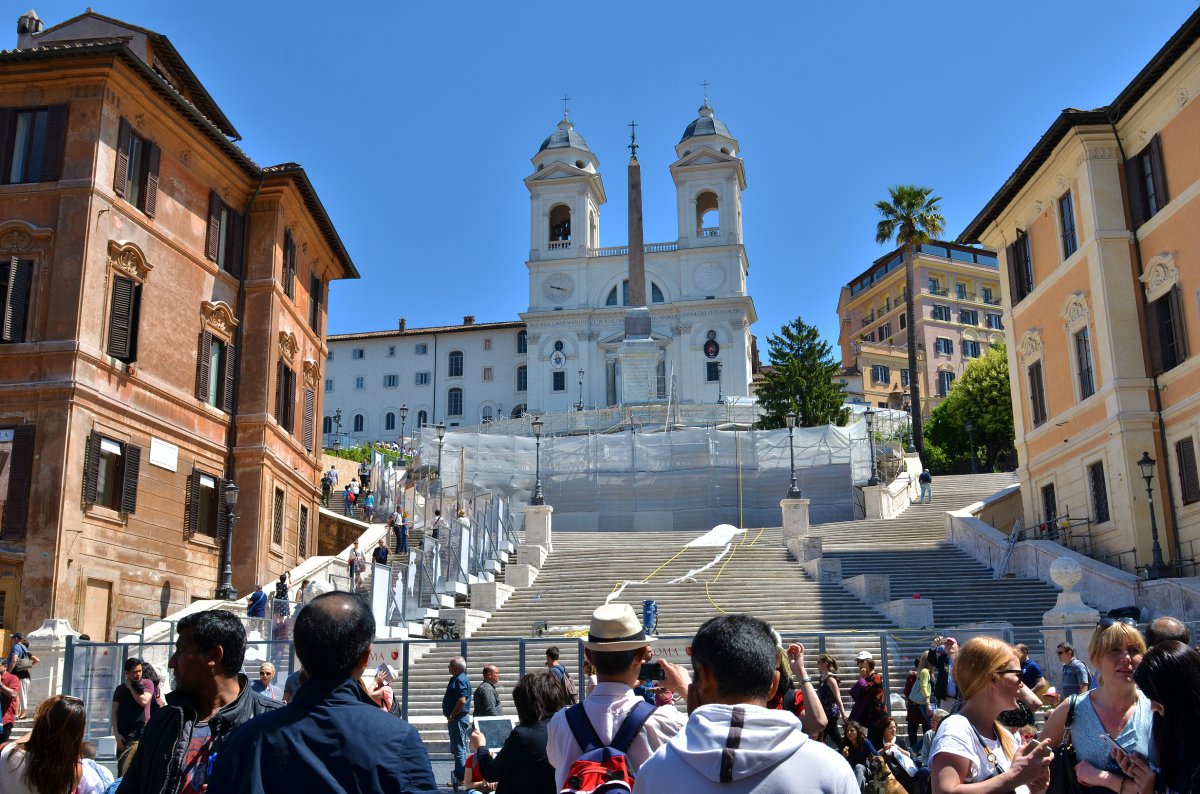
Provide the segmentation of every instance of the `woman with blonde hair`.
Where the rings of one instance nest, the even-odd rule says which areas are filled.
[[[1134,621],[1129,618],[1103,618],[1093,633],[1088,648],[1089,661],[1099,672],[1099,686],[1084,693],[1065,698],[1046,721],[1041,736],[1056,746],[1061,742],[1069,717],[1072,742],[1077,760],[1075,771],[1079,782],[1087,786],[1104,787],[1116,792],[1131,794],[1133,787],[1115,759],[1106,738],[1111,738],[1126,754],[1135,752],[1146,758],[1153,758],[1151,702],[1137,687],[1134,681],[1135,659],[1146,653],[1146,644]]]
[[[1049,782],[1049,765],[1053,755],[1048,742],[1032,743],[1020,749],[1012,733],[997,721],[1001,713],[1015,707],[1021,687],[1021,670],[1015,649],[995,637],[980,636],[971,639],[961,647],[954,664],[954,681],[962,702],[960,712],[944,719],[935,736],[931,750],[931,779],[933,794],[987,794],[1044,792]]]

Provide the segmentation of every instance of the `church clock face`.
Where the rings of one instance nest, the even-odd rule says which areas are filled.
[[[565,273],[554,273],[547,277],[543,284],[543,292],[546,299],[553,303],[563,303],[572,295],[574,287],[574,282],[571,276]]]

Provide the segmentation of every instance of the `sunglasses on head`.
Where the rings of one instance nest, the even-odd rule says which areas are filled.
[[[1112,617],[1105,617],[1098,621],[1097,628],[1106,629],[1118,623],[1124,623],[1124,624],[1136,627],[1137,623],[1134,619],[1127,617],[1114,618]]]

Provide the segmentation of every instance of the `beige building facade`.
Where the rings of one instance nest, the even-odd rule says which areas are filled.
[[[1200,221],[1200,153],[1195,144],[1200,134],[1200,15],[1197,11],[1109,106],[1092,111],[1065,110],[958,240],[1001,250],[1014,414],[1026,524],[1070,516],[1076,536],[1086,532],[1093,556],[1153,576],[1182,571],[1190,574],[1200,533],[1200,491],[1195,460],[1200,436],[1200,248],[1194,231]],[[1153,459],[1153,524],[1145,481],[1137,464],[1145,452]],[[1182,565],[1155,570],[1154,528],[1162,561]]]

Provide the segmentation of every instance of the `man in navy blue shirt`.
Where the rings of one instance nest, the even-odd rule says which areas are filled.
[[[1015,646],[1021,668],[1021,680],[1023,684],[1036,693],[1044,675],[1041,667],[1029,655],[1029,650],[1027,644],[1021,643]]]
[[[464,777],[470,726],[468,703],[472,690],[471,684],[466,672],[466,660],[459,656],[450,660],[448,668],[451,677],[443,698],[442,711],[447,720],[450,740],[450,748],[455,764],[449,787],[456,789],[461,785]]]
[[[263,592],[261,584],[255,584],[255,590],[247,598],[247,616],[253,618],[265,618],[268,596]]]
[[[381,709],[365,693],[359,681],[369,661],[376,623],[364,603],[352,594],[331,591],[312,600],[297,616],[294,631],[295,652],[309,677],[286,706],[249,721],[230,734],[214,761],[208,791],[226,794],[293,794],[300,792],[432,792],[438,789],[425,747],[415,729],[405,721]]]

